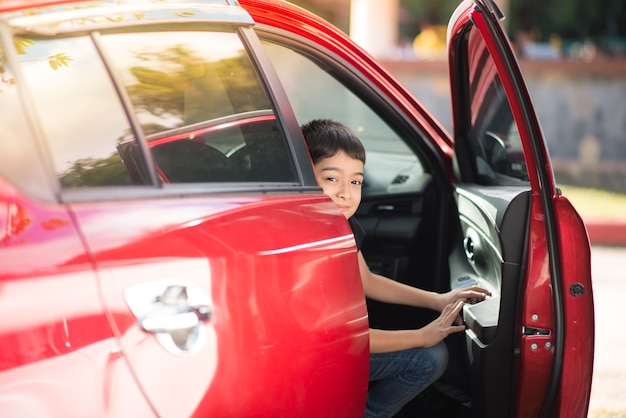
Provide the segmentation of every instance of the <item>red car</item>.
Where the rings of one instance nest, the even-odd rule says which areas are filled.
[[[586,417],[589,402],[594,348],[594,325],[589,243],[582,219],[556,186],[545,142],[519,67],[499,20],[502,16],[492,0],[464,1],[451,18],[448,31],[449,66],[454,132],[448,133],[404,86],[339,30],[304,10],[279,0],[142,1],[77,2],[4,0],[0,2],[0,328],[0,417],[362,417],[368,384],[368,328],[422,327],[435,313],[365,300],[358,272],[355,243],[345,218],[317,185],[299,125],[324,116],[349,125],[362,139],[368,152],[362,203],[356,216],[368,232],[362,248],[372,270],[425,289],[441,291],[477,283],[494,293],[489,299],[463,308],[467,331],[447,337],[450,362],[444,377],[400,412],[463,417]]]

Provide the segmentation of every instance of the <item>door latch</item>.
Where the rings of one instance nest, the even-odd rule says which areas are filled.
[[[548,329],[543,329],[531,327],[524,326],[522,329],[522,334],[525,336],[547,336],[551,335],[551,331]]]

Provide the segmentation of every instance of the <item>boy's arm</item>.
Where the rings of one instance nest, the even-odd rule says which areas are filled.
[[[359,268],[365,295],[370,298],[383,302],[426,308],[441,312],[445,306],[460,300],[467,301],[471,301],[483,299],[491,293],[488,290],[475,286],[463,289],[455,289],[449,292],[442,294],[421,289],[401,283],[371,272],[360,250],[358,256]]]
[[[465,325],[453,325],[464,302],[460,300],[455,303],[446,306],[443,310],[439,317],[424,327],[419,329],[403,330],[389,330],[369,329],[370,349],[370,353],[381,353],[397,351],[419,347],[432,347],[441,341],[451,333],[459,332],[465,329]]]

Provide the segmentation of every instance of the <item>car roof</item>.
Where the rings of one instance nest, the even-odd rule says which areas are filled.
[[[3,15],[3,20],[11,27],[28,32],[48,35],[79,30],[125,26],[129,24],[136,25],[155,24],[186,21],[209,22],[250,25],[254,23],[249,14],[236,3],[225,0],[207,0],[194,2],[177,0],[147,1],[132,1],[124,3],[108,0],[86,1],[48,1],[0,0],[0,11]]]

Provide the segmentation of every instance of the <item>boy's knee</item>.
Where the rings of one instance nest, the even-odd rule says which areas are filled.
[[[446,370],[448,362],[448,351],[446,346],[442,341],[438,344],[429,348],[424,348],[414,349],[414,356],[410,366],[411,370],[407,370],[411,375],[415,375],[417,379],[426,379],[431,383],[440,378]]]
[[[419,388],[418,393],[439,379],[444,373],[447,367],[448,361],[448,351],[445,344],[442,342],[435,346],[428,348],[417,348],[411,350],[411,360],[406,363],[406,369],[399,376],[401,381],[414,387]]]
[[[447,348],[443,341],[430,349],[430,354],[432,358],[433,364],[433,375],[436,376],[435,380],[442,376],[446,369],[447,368],[449,356]]]

